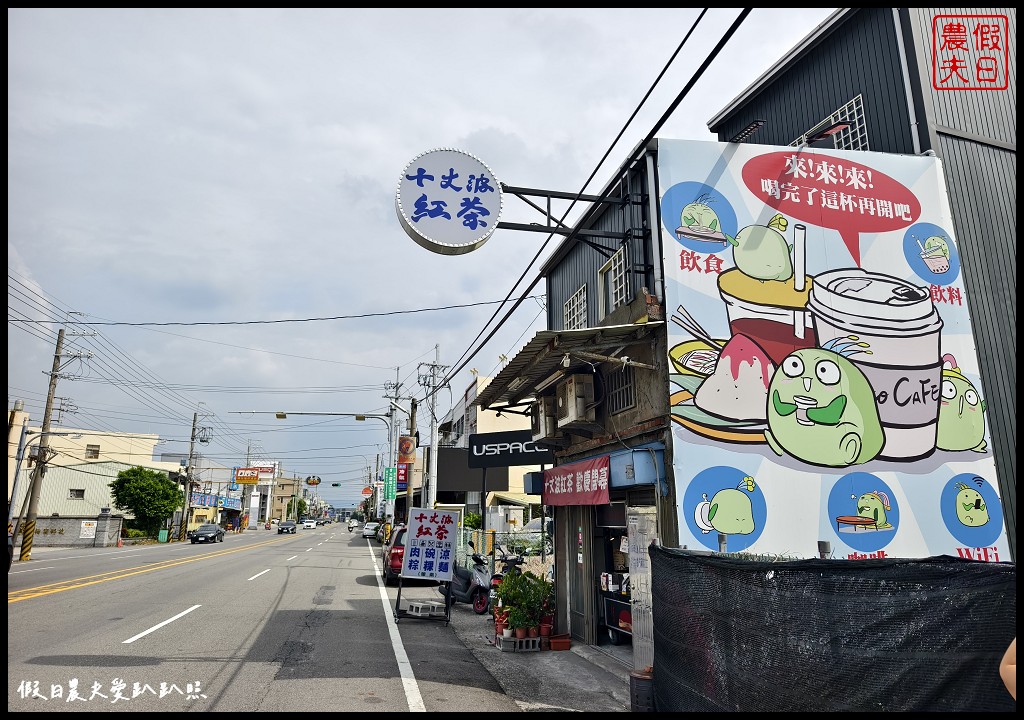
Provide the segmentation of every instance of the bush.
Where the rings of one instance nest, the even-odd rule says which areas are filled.
[[[126,528],[125,531],[124,536],[129,539],[145,538],[151,536],[146,530],[131,528]]]

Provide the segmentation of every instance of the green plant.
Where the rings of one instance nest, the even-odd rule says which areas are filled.
[[[532,624],[531,618],[525,609],[518,607],[514,607],[509,611],[507,623],[512,629],[527,628]]]
[[[480,529],[482,525],[482,518],[479,513],[467,512],[463,520],[463,527],[467,529]]]

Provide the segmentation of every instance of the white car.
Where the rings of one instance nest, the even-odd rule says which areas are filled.
[[[308,519],[303,522],[303,528],[306,529],[310,529],[310,528],[314,529],[318,526],[315,519]]]

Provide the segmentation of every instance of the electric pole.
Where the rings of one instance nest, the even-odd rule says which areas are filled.
[[[46,472],[49,449],[50,420],[52,412],[62,353],[65,331],[62,327],[58,333],[55,352],[49,377],[49,385],[42,423],[36,463],[32,476],[30,501],[23,533],[19,561],[30,561],[38,510],[39,499],[42,483]]]
[[[436,505],[437,491],[437,474],[438,428],[436,408],[437,404],[438,375],[449,368],[439,364],[439,345],[435,345],[435,362],[428,365],[430,375],[419,375],[419,382],[427,388],[427,394],[430,399],[430,431],[429,464],[425,469],[422,496],[422,501],[425,507],[432,508]]]
[[[414,498],[414,474],[415,462],[413,462],[408,469],[406,499],[406,523],[410,521]],[[415,446],[417,403],[415,399],[410,399],[411,403],[409,425],[409,434],[414,440],[413,456],[415,460],[416,448]]]
[[[182,522],[179,532],[179,540],[183,542],[186,538],[188,523],[190,522],[191,510],[192,468],[195,443],[197,438],[198,412],[194,412],[188,458],[185,470],[186,479],[185,496],[183,506]]]

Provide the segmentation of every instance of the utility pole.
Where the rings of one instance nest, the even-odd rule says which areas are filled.
[[[400,434],[396,426],[396,417],[389,403],[397,401],[401,387],[400,377],[400,367],[396,367],[396,380],[395,384],[385,383],[385,389],[390,391],[394,394],[385,396],[389,401],[388,417],[389,415],[389,442],[388,455],[386,467],[397,467],[397,449],[398,438]],[[390,519],[394,523],[395,505],[395,499],[384,498],[384,520]]]
[[[425,507],[433,508],[436,504],[437,490],[437,477],[438,429],[436,408],[437,404],[438,374],[443,372],[449,368],[439,364],[439,345],[435,345],[435,362],[428,365],[430,371],[428,375],[423,375],[419,377],[420,384],[427,387],[430,401],[430,432],[429,465],[425,470],[422,498]]]
[[[406,524],[410,521],[414,498],[414,471],[415,463],[413,463],[409,469],[407,480],[406,503]],[[409,435],[415,438],[416,434],[416,425],[417,403],[415,399],[410,399],[411,404],[409,426]],[[414,446],[414,458],[417,449]]]
[[[65,331],[62,327],[58,333],[55,352],[49,377],[49,385],[42,423],[36,465],[32,474],[33,479],[30,491],[31,497],[23,532],[22,542],[19,561],[30,561],[37,516],[40,491],[47,467],[49,448],[50,419],[52,412],[62,353]]]
[[[192,469],[195,443],[197,438],[198,416],[198,412],[194,412],[188,458],[185,470],[186,480],[185,496],[183,506],[182,523],[179,532],[179,541],[185,541],[187,534],[187,528],[191,518]]]

